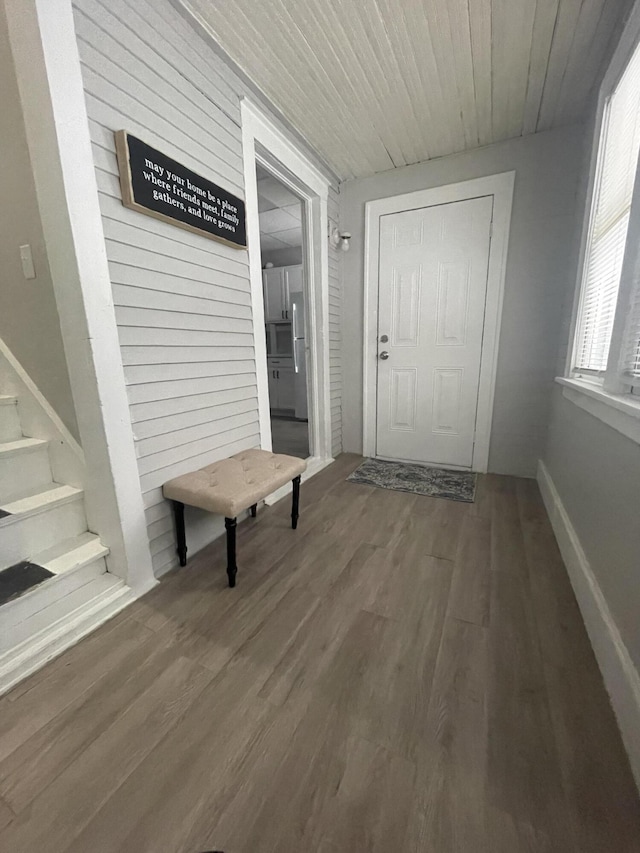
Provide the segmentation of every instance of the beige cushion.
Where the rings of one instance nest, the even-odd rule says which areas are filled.
[[[306,462],[300,458],[254,449],[245,451],[227,459],[219,461],[201,469],[178,477],[164,484],[163,493],[166,498],[232,518],[259,501],[306,470]]]

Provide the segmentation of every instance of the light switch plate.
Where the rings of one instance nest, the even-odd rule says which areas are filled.
[[[32,255],[30,244],[26,244],[19,247],[23,273],[26,279],[35,279],[36,275]]]

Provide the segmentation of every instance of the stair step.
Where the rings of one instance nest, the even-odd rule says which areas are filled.
[[[7,525],[20,519],[75,500],[80,500],[83,495],[83,491],[72,486],[53,483],[48,487],[42,488],[7,499],[0,504],[0,516],[6,513],[6,517],[0,517],[0,527]]]
[[[59,583],[62,576],[70,576],[84,569],[90,572],[87,578],[101,575],[106,572],[105,557],[109,554],[109,550],[96,535],[86,532],[74,537],[69,538],[5,569],[0,572],[0,605],[13,605],[27,594],[31,596],[45,584],[49,587],[53,583]]]
[[[29,561],[40,566],[55,575],[60,575],[70,571],[78,569],[109,555],[109,550],[94,533],[87,532],[66,540],[32,557]]]
[[[44,582],[54,577],[53,573],[37,564],[26,561],[22,561],[3,570],[0,574],[0,606],[14,600],[25,593],[31,591]]]
[[[15,396],[5,395],[0,395],[0,406],[11,405],[17,405],[17,399]]]
[[[0,635],[0,695],[26,676],[120,611],[136,597],[120,578],[105,572],[96,575],[97,563],[80,569],[49,580],[25,595],[8,602],[1,608],[2,628]]]
[[[47,447],[48,442],[45,440],[30,438],[24,438],[13,441],[0,443],[0,460],[13,457],[19,455],[34,452]]]
[[[83,499],[83,491],[72,486],[50,483],[27,494],[12,497],[7,501],[0,502],[0,570],[12,566],[22,560],[31,559],[32,555],[54,546],[62,541],[79,535],[88,530]]]
[[[34,492],[43,489],[52,483],[52,476],[49,458],[47,441],[33,438],[22,438],[18,440],[0,443],[0,505],[20,491],[25,492],[30,489]]]

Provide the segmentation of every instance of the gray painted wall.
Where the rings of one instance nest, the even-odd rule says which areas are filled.
[[[341,184],[341,228],[352,233],[351,250],[343,258],[343,375],[344,387],[343,420],[343,446],[346,451],[362,452],[362,390],[364,215],[367,201],[513,170],[516,177],[501,334],[490,455],[490,471],[533,478],[546,438],[550,396],[555,371],[558,340],[566,282],[571,276],[572,254],[566,250],[573,242],[576,190],[583,130],[580,125],[518,139]]]
[[[75,412],[60,329],[59,318],[50,274],[28,150],[20,101],[8,37],[4,7],[0,6],[0,107],[2,114],[0,125],[0,147],[3,163],[0,202],[0,268],[2,272],[0,288],[0,335],[75,438],[79,438]],[[18,246],[30,243],[36,274],[36,279],[25,280],[21,266]]]
[[[545,463],[609,606],[635,666],[640,670],[640,524],[637,517],[640,504],[640,446],[563,397],[561,387],[554,389],[548,442],[544,456]]]
[[[547,444],[542,457],[602,591],[635,666],[640,669],[640,526],[637,519],[640,502],[640,446],[562,396],[562,387],[555,385],[550,415]],[[579,184],[575,234],[572,248],[574,256],[578,254],[587,199],[591,146],[595,131],[595,114],[586,122]],[[570,345],[570,335],[576,280],[575,270],[566,282],[563,318],[557,372],[562,375]]]

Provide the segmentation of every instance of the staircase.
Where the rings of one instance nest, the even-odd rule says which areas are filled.
[[[0,677],[5,667],[13,672],[7,680],[14,683],[20,676],[17,664],[24,658],[24,669],[33,669],[68,643],[66,635],[71,626],[84,624],[82,608],[118,591],[123,585],[119,579],[108,574],[105,559],[109,551],[97,536],[88,531],[83,489],[53,481],[48,441],[23,435],[16,396],[0,395]],[[34,659],[34,644],[39,650]]]

